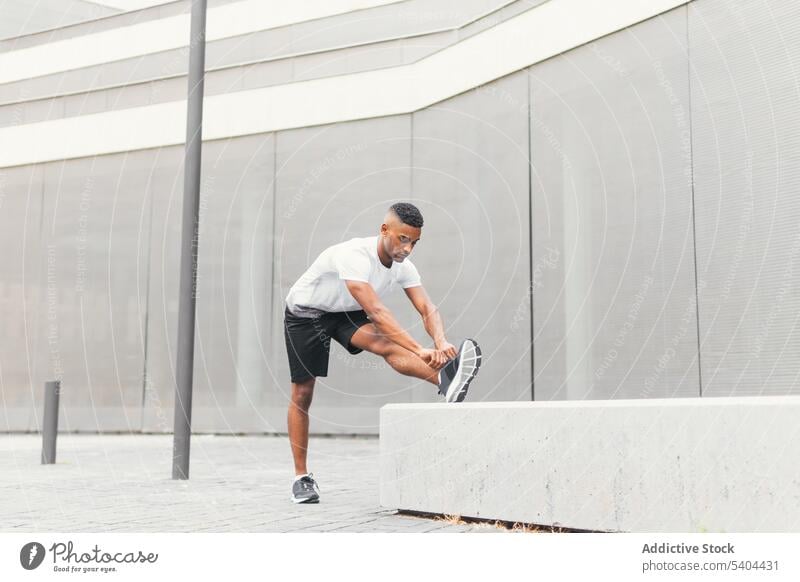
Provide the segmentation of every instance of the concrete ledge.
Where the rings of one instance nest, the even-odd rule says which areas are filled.
[[[384,507],[602,531],[673,532],[795,532],[800,531],[800,396],[759,397],[439,404],[392,404],[380,410],[380,502]]]

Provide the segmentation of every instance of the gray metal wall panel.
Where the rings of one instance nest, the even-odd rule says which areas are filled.
[[[6,127],[30,123],[50,119],[60,118],[64,117],[65,108],[65,104],[69,98],[54,97],[39,100],[8,104],[0,106],[0,127]]]
[[[429,55],[450,45],[455,44],[458,40],[458,30],[451,30],[428,35],[410,38],[403,41],[404,53],[403,64],[408,64],[413,63]]]
[[[272,432],[276,430],[263,417],[262,408],[276,388],[276,381],[271,375],[271,312],[274,138],[272,133],[212,142],[204,144],[200,216],[201,225],[198,274],[193,429],[202,432]]]
[[[142,374],[144,363],[144,325],[146,309],[146,284],[148,208],[145,192],[150,168],[150,153],[146,151],[53,163],[44,166],[44,202],[40,275],[48,288],[39,308],[47,315],[47,334],[41,333],[36,346],[44,365],[38,366],[34,386],[59,376],[62,380],[61,406],[64,413],[59,428],[65,430],[139,430],[141,426]]]
[[[415,113],[413,117],[413,195],[427,208],[427,226],[418,245],[420,267],[434,301],[439,305],[451,343],[458,345],[464,337],[474,337],[483,351],[483,364],[480,374],[471,387],[470,400],[531,400],[531,343],[529,277],[528,130],[526,73],[521,72]],[[415,402],[434,402],[437,395],[427,390],[415,390]]]
[[[272,339],[274,375],[278,382],[278,391],[267,410],[269,422],[285,431],[290,382],[283,330],[284,300],[291,286],[323,249],[331,245],[352,238],[378,234],[385,211],[393,202],[410,199],[410,116],[397,116],[281,132],[277,136],[276,190],[273,313]],[[352,356],[332,341],[328,376],[318,378],[311,410],[311,431],[317,433],[377,433],[378,410],[384,403],[410,401],[415,388],[423,385],[423,381],[397,374],[382,358],[367,352]],[[400,289],[385,302],[404,326],[421,342],[426,337],[418,315]],[[414,252],[415,264],[425,265],[435,252],[432,248]],[[421,274],[423,285],[435,275],[423,267]],[[427,392],[435,392],[433,385],[426,385]]]
[[[236,69],[241,72],[241,84],[242,90],[251,89],[275,85],[287,83],[292,81],[294,77],[294,59],[283,59],[276,61],[271,61],[247,65]]]
[[[292,26],[282,26],[210,42],[207,46],[207,67],[212,68],[269,58],[284,57],[297,51],[293,48],[294,31]]]
[[[698,396],[696,314],[690,176],[688,77],[685,8],[678,9],[531,67],[532,113],[531,117],[533,214],[534,376],[535,400]]]
[[[272,133],[204,143],[201,181],[199,257],[197,281],[193,413],[193,430],[200,432],[272,432],[276,430],[265,418],[263,410],[275,391],[276,381],[271,375],[271,307],[274,140]],[[150,188],[153,205],[153,225],[151,237],[147,367],[144,419],[144,431],[169,432],[173,425],[174,403],[174,371],[177,343],[178,292],[180,256],[181,212],[183,201],[183,148],[166,148],[159,151]]]
[[[800,261],[800,197],[800,95],[796,63],[800,48],[800,4],[774,1],[758,3],[699,0],[689,6],[693,138],[697,232],[698,279],[706,284],[699,301],[703,395],[800,394],[798,379],[800,336],[796,329],[800,300],[797,272]]]
[[[4,259],[0,265],[0,308],[3,314],[3,325],[0,334],[0,391],[3,413],[0,417],[0,430],[30,430],[35,424],[33,413],[36,393],[41,397],[45,387],[35,385],[37,361],[36,345],[45,317],[40,309],[44,289],[39,270],[41,252],[40,233],[43,170],[41,166],[26,166],[0,170],[0,246],[4,252]]]
[[[175,80],[171,79],[158,83],[150,82],[126,86],[102,91],[107,96],[104,111],[147,105],[158,102],[163,102],[185,98],[187,90],[187,81],[184,77],[176,80],[181,81],[180,86],[183,92],[168,93],[168,88],[173,85]],[[72,98],[81,97],[78,95]]]
[[[292,52],[327,49],[352,43],[376,42],[388,38],[460,26],[473,19],[506,3],[502,0],[412,0],[301,23],[293,25],[294,38],[292,44]]]
[[[296,81],[377,69],[403,64],[405,53],[404,49],[406,40],[397,40],[344,49],[297,57],[293,59],[294,69],[293,79]]]
[[[146,362],[142,419],[142,429],[149,432],[171,432],[173,425],[175,378],[175,361],[177,344],[178,292],[180,256],[181,214],[183,195],[183,166],[184,148],[180,146],[155,149],[147,191],[151,209],[148,281],[147,293]]]
[[[458,34],[459,40],[463,40],[490,28],[510,18],[546,2],[548,0],[521,0],[507,4],[499,8],[484,18],[482,18],[459,29]]]

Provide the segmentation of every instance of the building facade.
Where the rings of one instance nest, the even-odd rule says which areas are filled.
[[[485,363],[469,394],[472,400],[543,400],[798,395],[798,353],[800,181],[800,7],[788,0],[758,3],[730,0],[586,2],[577,0],[360,0],[293,3],[211,0],[208,18],[193,426],[197,432],[284,432],[290,386],[282,328],[283,302],[289,287],[323,248],[349,238],[376,234],[387,206],[402,199],[417,204],[426,218],[413,258],[444,319],[450,342],[473,336],[481,343]],[[5,253],[0,280],[3,320],[0,378],[5,414],[0,430],[38,430],[44,381],[61,378],[63,430],[168,432],[172,430],[190,3],[182,0],[0,41],[0,235]],[[353,357],[333,343],[329,377],[317,380],[310,424],[315,433],[375,434],[383,403],[438,401],[432,385],[396,374],[380,357],[365,353]],[[387,303],[418,341],[426,337],[421,321],[401,292]]]

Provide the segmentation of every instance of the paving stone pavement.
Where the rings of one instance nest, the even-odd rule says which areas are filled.
[[[296,505],[289,500],[293,472],[287,436],[233,436],[193,435],[191,445],[190,480],[171,479],[172,435],[105,435],[63,434],[58,436],[56,465],[40,465],[41,436],[32,434],[1,434],[0,439],[0,532],[433,532],[444,533],[473,532],[500,533],[508,531],[489,524],[454,525],[446,521],[399,514],[394,510],[378,506],[378,440],[373,438],[312,437],[309,444],[309,466],[321,488],[320,504]]]

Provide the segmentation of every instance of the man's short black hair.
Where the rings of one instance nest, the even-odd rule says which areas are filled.
[[[418,208],[412,204],[403,202],[399,202],[392,205],[390,208],[400,219],[404,223],[414,227],[421,228],[423,225],[423,218]]]

